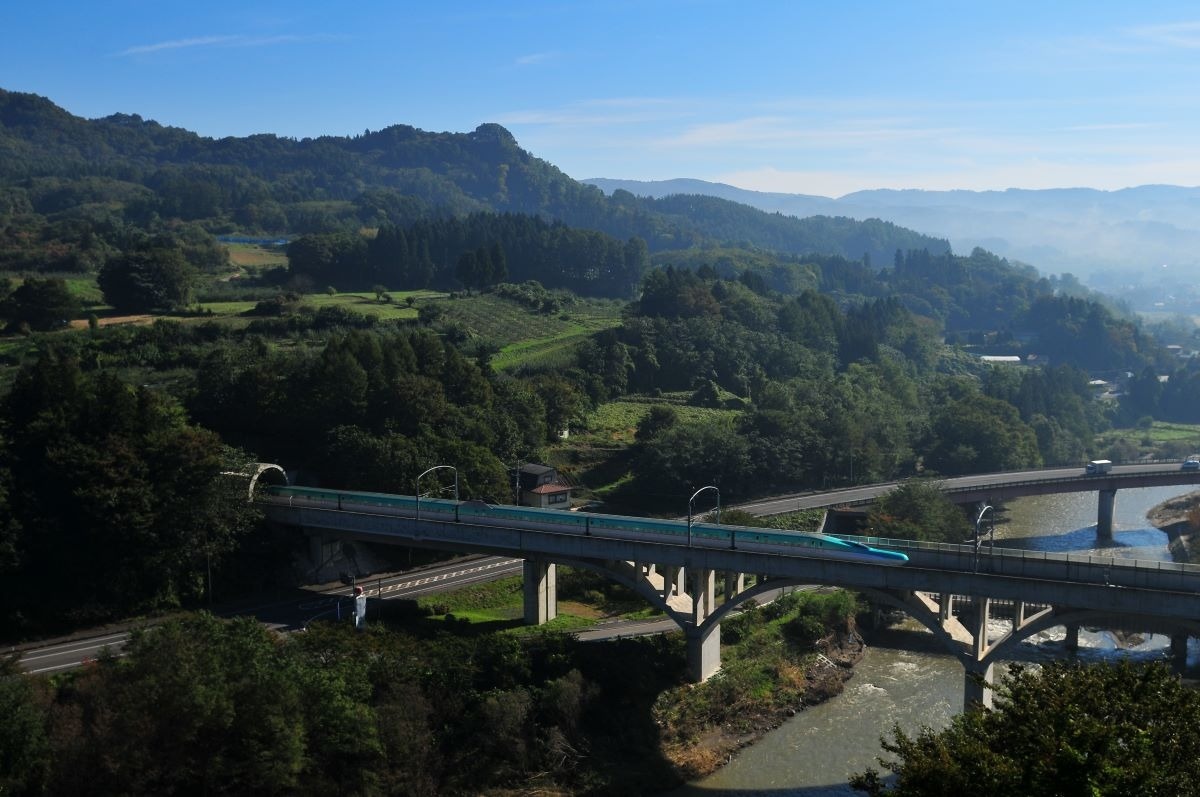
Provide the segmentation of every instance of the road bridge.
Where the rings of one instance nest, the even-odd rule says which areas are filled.
[[[720,620],[731,610],[768,590],[790,585],[821,584],[858,590],[880,604],[899,607],[929,628],[964,663],[964,703],[990,704],[993,664],[1017,643],[1046,628],[1062,625],[1070,632],[1083,624],[1169,634],[1177,648],[1190,636],[1200,636],[1200,566],[1002,549],[981,551],[972,545],[946,545],[858,537],[866,544],[907,553],[909,560],[904,566],[823,558],[815,552],[772,553],[738,549],[720,540],[689,536],[676,540],[615,538],[596,531],[504,527],[342,508],[340,497],[336,503],[322,506],[300,501],[258,500],[269,520],[302,529],[317,541],[352,539],[509,556],[525,560],[526,621],[536,623],[552,618],[556,610],[554,565],[561,564],[597,571],[634,590],[677,622],[687,637],[689,671],[694,680],[704,680],[720,667]],[[1011,603],[1009,630],[997,638],[990,629],[992,600]],[[716,579],[725,580],[723,602],[717,603]],[[956,601],[970,606],[968,613],[951,611]],[[743,574],[755,574],[755,584],[749,585]]]
[[[1019,497],[1074,492],[1098,492],[1097,537],[1100,542],[1112,542],[1112,524],[1117,490],[1148,487],[1200,485],[1200,469],[1184,470],[1178,461],[1115,465],[1109,473],[1086,474],[1082,467],[1041,469],[946,478],[938,484],[950,500],[960,504],[994,504]],[[787,495],[741,504],[737,508],[759,516],[780,514],[809,509],[824,509],[847,514],[864,514],[875,499],[901,485],[898,481],[823,492]]]

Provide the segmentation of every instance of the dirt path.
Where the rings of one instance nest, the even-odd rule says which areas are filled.
[[[118,325],[142,325],[151,323],[154,319],[154,316],[148,315],[126,315],[124,316],[115,316],[98,318],[98,325],[102,327]],[[84,329],[88,328],[89,322],[85,319],[76,319],[71,321],[69,325],[71,329]]]

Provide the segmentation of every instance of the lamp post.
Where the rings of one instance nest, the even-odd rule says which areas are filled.
[[[713,490],[717,495],[717,502],[716,509],[717,517],[716,521],[719,525],[720,503],[719,489],[712,485],[708,485],[697,490],[689,499],[687,525],[687,546],[691,548],[692,538],[693,502],[698,495],[707,490]]]
[[[415,520],[419,521],[420,480],[426,475],[434,471],[441,469],[449,469],[453,471],[455,480],[454,493],[455,501],[459,501],[459,485],[457,471],[455,467],[447,465],[438,465],[430,468],[419,474],[415,481],[415,497],[416,501],[415,512]]]
[[[981,545],[980,527],[985,514],[991,512],[991,516],[990,531],[991,535],[990,546],[994,544],[994,508],[990,505],[984,505],[980,510],[976,518],[974,528],[974,571],[978,572],[978,564],[979,552]]]

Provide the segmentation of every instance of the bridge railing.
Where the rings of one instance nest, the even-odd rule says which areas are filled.
[[[965,545],[861,536],[839,535],[871,546],[902,551],[910,556],[910,566],[952,566],[960,570],[970,569],[982,575],[1029,577],[1112,586],[1173,591],[1200,592],[1200,565],[1154,560],[1145,560],[1088,554],[1036,551],[1002,547]]]
[[[947,494],[970,493],[990,490],[999,491],[1015,488],[1061,484],[1075,485],[1103,480],[1132,481],[1159,474],[1149,473],[1122,473],[1086,474],[1081,463],[1079,473],[1073,475],[1031,478],[986,485],[963,485],[955,486],[945,484],[964,476],[929,477],[929,481],[941,483],[941,491]],[[765,501],[778,502],[809,499],[820,497],[824,500],[814,508],[854,507],[873,502],[875,498],[860,498],[844,501],[837,500],[840,495],[858,492],[865,488],[876,487],[884,491],[899,487],[903,483],[898,481],[869,485],[858,485],[827,490],[819,490],[775,496],[746,503],[752,504]],[[1178,459],[1144,460],[1114,463],[1116,466],[1131,465],[1179,465],[1183,461]],[[1000,476],[1024,471],[998,471],[994,475]],[[1052,468],[1045,468],[1046,472],[1062,471],[1063,466]]]
[[[1040,551],[983,544],[979,550],[979,556],[1006,557],[1025,560],[1060,561],[1160,571],[1191,573],[1200,576],[1200,565],[1158,560],[1144,560],[1131,558],[1061,552]],[[876,547],[907,551],[933,551],[968,556],[975,556],[975,546],[967,544],[958,544],[867,536],[837,535],[841,538],[859,542]]]
[[[1087,483],[1105,481],[1134,481],[1164,474],[1158,473],[1108,473],[1093,475],[1081,473],[1077,476],[1035,479],[1031,479],[984,486],[977,485],[971,486],[952,486],[943,488],[944,493],[979,492],[983,490],[1002,490],[1036,485],[1071,484]]]

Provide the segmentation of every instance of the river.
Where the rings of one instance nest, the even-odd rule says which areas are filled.
[[[677,797],[763,796],[780,797],[845,797],[859,794],[845,784],[850,774],[878,765],[875,759],[882,752],[878,740],[897,724],[912,735],[922,726],[943,728],[962,706],[963,672],[961,665],[924,630],[910,622],[892,631],[867,633],[868,651],[841,696],[806,710],[737,755],[733,761],[704,780],[674,792]],[[1096,493],[1073,493],[1020,499],[1007,504],[995,528],[996,544],[1037,550],[1108,555],[1154,560],[1169,560],[1166,534],[1150,526],[1145,515],[1157,504],[1182,494],[1178,486],[1118,491],[1116,498],[1113,547],[1097,549],[1095,542]],[[1139,645],[1120,652],[1111,634],[1080,629],[1080,660],[1104,660],[1122,654],[1140,658],[1161,658],[1168,643],[1164,636],[1147,635]],[[1064,630],[1060,627],[1041,633],[1020,648],[1019,658],[1034,662],[1062,657]],[[1189,642],[1189,667],[1197,661],[1196,639]]]

